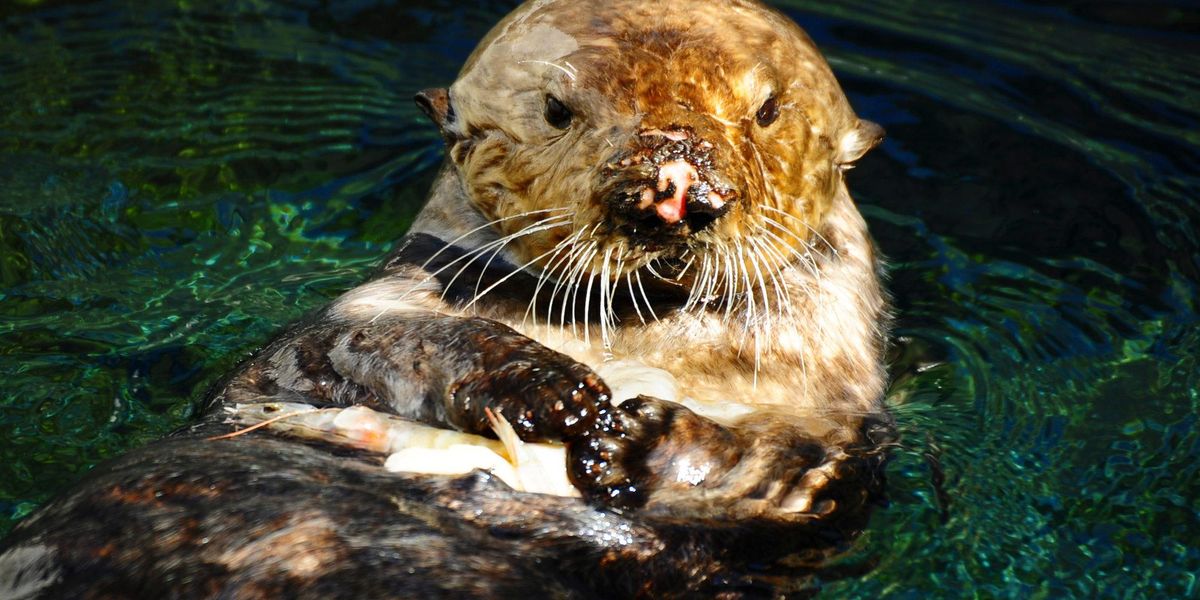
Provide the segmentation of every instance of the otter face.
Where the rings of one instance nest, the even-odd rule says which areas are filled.
[[[516,259],[557,279],[570,278],[573,272],[603,273],[612,280],[639,269],[693,287],[706,278],[710,297],[737,279],[705,275],[708,264],[719,262],[768,286],[768,276],[814,251],[825,214],[844,186],[841,171],[881,139],[882,130],[855,117],[827,65],[805,34],[791,20],[758,3],[745,1],[684,0],[665,5],[628,0],[601,3],[569,1],[526,3],[495,27],[470,58],[449,92],[426,92],[418,100],[440,126],[448,144],[448,153],[473,204],[507,236]]]

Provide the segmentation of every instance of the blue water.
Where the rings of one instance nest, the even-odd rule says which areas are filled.
[[[1200,434],[1200,312],[1200,11],[1193,3],[892,1],[780,2],[823,48],[859,114],[885,125],[890,138],[852,172],[851,186],[889,263],[898,316],[890,397],[904,437],[888,469],[890,505],[874,514],[870,527],[821,582],[827,597],[1200,597]],[[448,83],[476,42],[512,2],[267,1],[212,2],[24,0],[0,6],[0,449],[0,533],[99,461],[155,438],[188,421],[205,389],[282,326],[360,281],[411,222],[440,158],[440,141],[410,101],[415,90]]]

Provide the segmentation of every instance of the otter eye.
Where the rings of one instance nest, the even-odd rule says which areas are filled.
[[[554,96],[547,96],[547,100],[545,110],[545,118],[548,123],[554,127],[560,129],[564,129],[569,126],[573,117],[572,111]]]
[[[770,96],[759,109],[756,114],[756,120],[758,125],[765,128],[773,123],[779,115],[779,108],[776,96]]]

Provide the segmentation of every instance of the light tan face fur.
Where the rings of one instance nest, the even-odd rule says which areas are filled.
[[[449,93],[454,117],[445,124],[450,156],[471,199],[487,219],[527,215],[497,223],[502,234],[514,234],[544,218],[551,227],[519,237],[509,245],[518,260],[545,267],[579,247],[592,248],[591,267],[598,271],[603,256],[626,272],[656,259],[702,256],[723,250],[734,260],[749,260],[732,251],[736,243],[759,254],[758,267],[775,268],[812,247],[833,199],[843,184],[841,170],[878,141],[878,128],[856,119],[827,65],[806,35],[791,21],[759,3],[741,1],[679,0],[668,5],[634,0],[606,2],[529,2],[495,27],[470,58]],[[686,129],[710,150],[712,176],[733,189],[727,212],[710,225],[667,246],[643,243],[613,223],[612,202],[606,191],[618,161],[636,149],[641,132]],[[546,118],[549,97],[560,100],[574,115],[566,129],[553,126]],[[778,104],[778,117],[764,126],[755,116],[770,98]]]

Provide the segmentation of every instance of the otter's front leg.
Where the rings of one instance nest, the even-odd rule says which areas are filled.
[[[879,449],[889,428],[883,420],[875,428],[862,424],[861,442],[849,445],[831,443],[814,434],[812,423],[793,415],[753,412],[732,425],[723,425],[672,402],[642,396],[617,406],[614,419],[620,426],[612,432],[599,432],[570,447],[568,463],[573,484],[592,502],[627,508],[639,508],[641,513],[660,520],[765,521],[802,523],[857,511],[880,489],[878,467],[883,460]]]
[[[470,433],[491,434],[487,409],[503,415],[524,441],[567,441],[595,428],[612,428],[608,387],[590,368],[525,336],[500,323],[483,318],[451,316],[427,311],[411,311],[370,320],[321,320],[293,331],[246,364],[217,398],[226,404],[274,401],[302,402],[322,406],[360,405],[434,425],[451,427]]]

